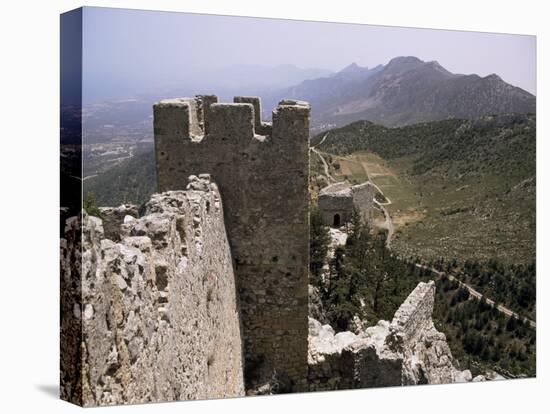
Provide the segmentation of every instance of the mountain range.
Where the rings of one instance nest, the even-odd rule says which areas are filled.
[[[364,121],[370,132],[377,130],[400,135],[405,142],[393,141],[394,149],[409,147],[403,143],[416,139],[422,141],[435,124],[425,128],[394,131],[385,130],[389,127],[398,127],[421,123],[454,119],[460,122],[495,114],[521,114],[536,113],[536,97],[525,90],[507,83],[494,73],[484,77],[475,74],[467,75],[451,73],[435,61],[425,62],[415,57],[396,57],[386,64],[368,68],[353,63],[336,73],[324,72],[318,69],[302,69],[283,65],[271,68],[262,66],[233,68],[227,79],[239,80],[238,72],[255,85],[241,90],[236,93],[261,96],[264,117],[269,121],[271,112],[280,99],[291,98],[308,101],[312,107],[311,125],[312,144],[318,144],[322,135],[313,136],[319,132],[347,125],[357,121]],[[162,97],[191,95],[207,91],[200,88],[171,93],[157,92],[155,96],[130,101],[110,102],[84,108],[86,144],[109,142],[120,136],[145,140],[153,138],[151,104]],[[142,202],[155,190],[153,146],[106,172],[85,181],[84,190],[94,192],[100,205],[115,205],[121,202]],[[342,134],[331,133],[325,144],[338,144],[340,152],[349,143],[356,151],[367,145],[368,137],[352,128],[352,140],[334,140],[337,136],[342,139]],[[236,85],[228,81],[225,91],[218,93],[222,102],[230,101]],[[330,152],[339,152],[334,148],[325,148]],[[432,145],[445,143],[435,140]],[[296,82],[295,86],[288,86],[290,82]]]
[[[327,76],[304,81],[295,86],[283,89],[267,99],[267,108],[271,107],[280,98],[290,98],[308,101],[312,107],[312,126],[314,131],[345,125],[358,120],[366,120],[390,127],[451,118],[472,119],[491,114],[506,113],[535,113],[536,97],[521,88],[508,84],[495,74],[482,77],[475,74],[466,75],[452,73],[435,61],[426,62],[411,56],[395,58],[385,65],[380,65],[370,69],[353,63],[337,73]]]
[[[138,99],[142,100],[146,98],[161,99],[167,96],[192,96],[196,94],[213,93],[225,99],[231,98],[236,94],[257,94],[262,95],[267,91],[283,90],[293,85],[299,84],[306,79],[315,79],[332,75],[334,72],[326,69],[311,67],[302,68],[291,64],[270,65],[250,64],[235,65],[215,67],[206,67],[199,70],[191,70],[173,73],[173,68],[161,76],[145,72],[125,73],[123,77],[117,77],[109,73],[89,73],[83,85],[82,98],[84,105],[132,99]]]

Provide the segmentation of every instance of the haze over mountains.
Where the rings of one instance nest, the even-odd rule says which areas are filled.
[[[252,95],[262,97],[263,118],[271,121],[271,111],[281,99],[291,98],[308,101],[312,107],[311,129],[313,133],[345,125],[358,120],[366,120],[390,127],[451,118],[472,119],[487,115],[503,113],[535,113],[536,97],[521,88],[506,83],[496,73],[484,77],[474,74],[467,75],[451,73],[435,61],[427,62],[410,56],[393,58],[388,64],[367,68],[353,63],[336,73],[316,68],[301,68],[291,65],[237,65],[214,71],[205,71],[201,74],[182,75],[182,79],[157,88],[144,82],[151,92],[124,94],[124,85],[119,84],[114,92],[121,96],[94,104],[85,104],[84,109],[87,132],[87,143],[110,142],[120,130],[141,129],[152,140],[151,113],[152,104],[162,98],[208,93],[215,94],[224,102],[230,102],[234,95]],[[85,91],[85,102],[93,101],[104,95],[99,87],[95,92]],[[102,130],[104,124],[116,127],[109,131]]]
[[[147,97],[164,98],[168,96],[179,96],[206,93],[214,93],[222,97],[245,93],[249,94],[253,93],[261,95],[268,91],[281,90],[300,83],[307,79],[314,79],[333,74],[333,71],[319,68],[303,68],[290,64],[271,65],[253,64],[240,64],[227,66],[210,67],[199,70],[190,69],[176,72],[171,68],[167,68],[160,76],[142,72],[132,73],[126,73],[121,77],[115,76],[109,73],[87,73],[83,85],[83,96],[84,104],[92,104],[106,101],[123,100]]]
[[[100,203],[114,205],[122,201],[140,201],[143,195],[148,196],[154,187],[154,173],[151,143],[153,138],[152,123],[152,103],[168,96],[191,96],[202,93],[215,93],[225,102],[231,101],[234,94],[262,96],[263,117],[271,121],[271,111],[280,99],[291,98],[309,101],[312,108],[311,130],[313,135],[321,131],[347,125],[359,120],[390,127],[448,119],[474,119],[489,115],[507,113],[534,113],[536,109],[536,97],[522,89],[508,84],[495,74],[484,77],[451,73],[435,61],[425,62],[415,57],[396,57],[385,65],[379,65],[369,69],[353,63],[334,74],[317,69],[301,69],[288,65],[271,66],[249,65],[228,71],[225,86],[221,79],[213,79],[211,88],[189,78],[177,88],[128,100],[112,101],[84,106],[83,123],[87,158],[90,168],[84,174],[90,178],[85,181],[85,187],[96,194]],[[142,169],[142,175],[136,182],[135,169]],[[121,194],[120,188],[127,188],[130,194]]]
[[[425,62],[415,57],[395,57],[387,64],[377,66],[371,69],[352,64],[331,76],[310,80],[306,80],[295,86],[279,91],[277,95],[267,99],[267,108],[280,98],[293,98],[309,101],[312,106],[312,124],[314,131],[344,125],[357,120],[367,120],[387,126],[401,126],[414,123],[452,118],[471,119],[490,114],[505,113],[535,113],[536,97],[522,89],[506,83],[496,74],[481,77],[475,74],[467,75],[451,73],[435,61]]]
[[[152,140],[152,105],[161,99],[173,97],[193,96],[199,94],[216,94],[222,102],[231,102],[235,95],[253,95],[262,97],[273,96],[284,90],[305,80],[332,75],[332,71],[316,68],[302,68],[288,64],[275,65],[243,64],[213,68],[208,68],[200,72],[192,71],[175,75],[171,74],[157,78],[148,77],[140,73],[135,74],[129,73],[126,78],[111,77],[105,74],[93,73],[87,75],[83,84],[83,122],[86,144],[109,143],[124,137],[133,140],[140,136],[146,140]],[[74,108],[70,106],[63,108],[63,99],[69,104],[74,104],[62,95],[62,108],[66,125],[74,118]]]

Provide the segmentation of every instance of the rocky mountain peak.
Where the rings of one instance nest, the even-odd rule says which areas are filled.
[[[439,62],[434,60],[434,61],[427,62],[425,65],[430,68],[440,72],[455,76],[453,74],[442,66]]]
[[[484,77],[483,79],[488,81],[499,82],[504,82],[502,78],[496,74],[494,73],[493,73]]]
[[[488,114],[517,113],[530,113],[535,111],[536,99],[533,95],[504,81],[496,74],[485,76],[456,74],[448,70],[437,61],[425,61],[413,56],[400,56],[392,59],[386,64],[369,69],[352,63],[329,78],[309,80],[285,92],[285,96],[303,99],[311,103],[312,109],[312,125],[315,132],[331,127],[344,125],[360,120],[367,120],[387,126],[402,126],[415,123],[452,118],[467,119],[475,119]]]
[[[402,56],[391,59],[385,67],[387,69],[407,69],[421,65],[425,62],[416,57],[412,56]]]
[[[341,73],[352,73],[357,72],[363,70],[368,70],[368,67],[362,67],[357,64],[358,63],[353,62],[338,72]]]

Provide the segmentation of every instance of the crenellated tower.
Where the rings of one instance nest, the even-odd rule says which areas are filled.
[[[218,103],[215,96],[203,95],[198,97],[164,100],[154,105],[154,128],[158,192],[185,189],[190,175],[210,174],[219,187],[225,212],[225,222],[236,271],[242,319],[245,362],[245,376],[250,386],[274,373],[280,378],[289,377],[295,390],[303,389],[307,372],[309,227],[308,213],[309,209],[308,183],[309,179],[309,126],[310,108],[306,102],[284,100],[273,111],[272,124],[262,122],[259,97],[234,97],[234,103]]]

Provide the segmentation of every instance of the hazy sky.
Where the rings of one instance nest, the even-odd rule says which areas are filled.
[[[353,62],[368,67],[386,63],[395,56],[412,55],[426,61],[436,60],[447,69],[455,73],[487,75],[495,72],[507,82],[534,93],[536,89],[536,42],[533,36],[435,30],[347,24],[220,16],[101,8],[84,8],[84,70],[85,88],[112,87],[126,83],[134,85],[162,80],[168,83],[184,79],[186,74],[237,64],[257,64],[268,65],[291,64],[301,67],[315,67],[336,71]]]

